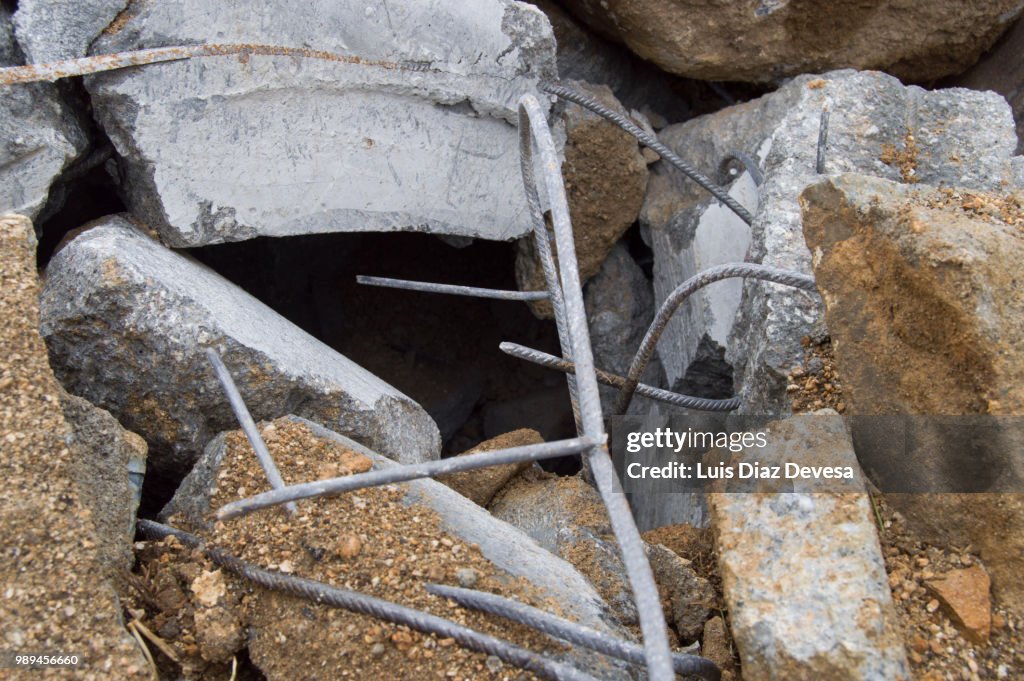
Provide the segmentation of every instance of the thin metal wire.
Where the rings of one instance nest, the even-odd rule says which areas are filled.
[[[635,391],[639,395],[685,408],[706,411],[733,411],[741,405],[739,398],[715,399],[689,396],[671,392],[639,382]],[[510,342],[502,342],[498,347],[507,354],[543,366],[571,374],[575,373],[574,363],[534,349]],[[609,386],[620,388],[626,384],[626,378],[595,368],[598,381]]]
[[[226,520],[261,509],[292,501],[342,493],[373,486],[379,486],[493,466],[526,461],[534,461],[581,453],[603,442],[604,434],[601,439],[585,437],[522,446],[408,465],[396,465],[355,475],[344,476],[287,486],[226,504],[217,511],[217,519]]]
[[[347,55],[314,49],[258,44],[202,44],[196,45],[172,46],[120,52],[38,64],[0,68],[0,86],[45,81],[51,82],[65,78],[92,74],[133,67],[193,58],[245,54],[273,56],[293,56],[397,70],[416,71],[432,70],[430,63],[403,61],[371,60],[352,55]]]
[[[816,173],[821,174],[825,173],[826,150],[828,133],[829,119],[830,114],[827,104],[822,110],[819,125],[819,132],[817,145],[816,162]]]
[[[417,631],[454,639],[465,648],[497,657],[510,664],[549,679],[575,681],[596,681],[593,677],[566,664],[547,659],[536,653],[440,617],[358,592],[336,587],[320,582],[260,568],[215,547],[208,547],[198,536],[158,523],[144,519],[139,521],[139,529],[147,536],[153,538],[174,537],[187,547],[201,550],[211,561],[230,572],[265,588],[295,596],[315,603],[338,607],[408,627]]]
[[[617,476],[607,449],[586,315],[583,300],[571,222],[559,160],[544,111],[533,95],[524,95],[519,102],[519,127],[529,131],[538,150],[551,212],[557,251],[567,333],[571,346],[570,356],[575,362],[580,415],[584,434],[598,441],[587,457],[595,483],[605,505],[613,530],[622,552],[623,560],[635,599],[644,646],[648,677],[652,681],[670,681],[674,679],[666,628],[655,580],[644,550],[644,545],[624,495],[617,491]],[[525,186],[535,185],[533,178],[533,163],[522,165]],[[556,285],[548,281],[549,291]]]
[[[721,159],[718,168],[718,175],[717,179],[720,184],[727,184],[730,180],[728,173],[730,164],[734,162],[739,163],[750,175],[756,186],[760,186],[763,182],[763,175],[757,163],[746,153],[733,151],[727,154]]]
[[[710,268],[691,277],[672,291],[660,307],[632,361],[625,383],[620,390],[615,407],[615,414],[625,414],[639,383],[639,379],[650,360],[658,341],[678,307],[691,295],[698,290],[714,282],[729,278],[740,277],[752,278],[790,286],[809,291],[817,291],[813,276],[754,263],[729,263]]]
[[[273,489],[278,490],[285,488],[285,484],[267,447],[260,434],[255,422],[246,406],[242,397],[229,371],[214,348],[206,348],[206,355],[212,365],[227,397],[234,413]],[[294,514],[298,511],[295,503],[289,503],[285,505],[289,514]]]
[[[747,224],[752,224],[753,216],[737,201],[729,195],[727,191],[713,182],[706,176],[680,157],[655,137],[634,123],[625,116],[607,107],[590,97],[558,83],[541,82],[538,87],[544,91],[580,105],[604,117],[632,135],[711,194],[728,207]]]
[[[430,593],[450,599],[463,606],[507,618],[547,634],[580,646],[623,660],[637,664],[644,664],[643,647],[611,635],[550,614],[534,607],[491,593],[438,584],[428,584],[425,589]],[[715,663],[701,656],[671,653],[675,674],[699,676],[710,681],[720,681],[721,671]]]
[[[503,290],[457,285],[423,282],[371,276],[357,275],[356,279],[358,283],[371,286],[436,293],[502,300],[527,301],[546,300],[550,295],[544,291],[525,291]]]

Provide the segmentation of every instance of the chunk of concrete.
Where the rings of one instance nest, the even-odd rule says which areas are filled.
[[[90,490],[80,487],[74,452],[64,439],[71,433],[61,409],[59,385],[50,368],[45,345],[38,332],[39,320],[35,235],[30,221],[21,215],[0,216],[0,308],[4,321],[0,332],[0,434],[2,438],[4,493],[0,495],[0,526],[6,546],[0,554],[0,578],[4,594],[0,601],[0,645],[12,652],[42,651],[79,656],[81,662],[74,673],[80,678],[140,681],[151,678],[146,660],[122,623],[122,608],[107,572],[87,496]],[[4,678],[32,678],[39,670],[7,671]]]
[[[1000,417],[1024,415],[1024,299],[1020,294],[1020,264],[1024,259],[1024,243],[1020,232],[1024,219],[1020,195],[909,186],[856,175],[843,175],[809,187],[802,196],[805,237],[814,254],[815,274],[826,304],[826,322],[833,339],[835,359],[851,414],[985,414]],[[1024,568],[1024,494],[887,494],[887,501],[905,516],[909,527],[925,541],[947,545],[974,545],[991,573],[996,597],[1024,613],[1024,586],[1019,578]],[[940,456],[929,450],[914,459],[914,476],[935,481],[935,491],[960,489],[955,478],[965,457],[978,461],[977,443],[968,450],[947,447]],[[1024,443],[1008,444],[1013,431],[992,417],[986,440],[1001,442],[1000,479],[1024,479]]]
[[[19,0],[14,17],[16,37],[28,63],[42,63],[85,56],[89,46],[129,3],[128,0]]]
[[[910,676],[899,626],[888,585],[882,554],[866,493],[834,493],[796,492],[788,493],[714,493],[708,498],[733,636],[741,657],[744,679],[908,680]],[[834,412],[832,417],[800,416],[772,424],[770,442],[786,443],[784,447],[758,451],[783,456],[799,445],[830,462],[842,460],[855,468],[856,460],[849,435]]]
[[[193,246],[268,236],[350,231],[422,231],[505,241],[522,236],[531,229],[520,177],[516,115],[518,98],[529,92],[548,102],[536,89],[537,80],[555,78],[555,46],[550,25],[538,8],[508,0],[454,3],[435,0],[395,3],[379,0],[308,4],[187,0],[175,4],[137,3],[123,26],[102,36],[91,48],[94,54],[160,46],[202,43],[240,43],[303,48],[304,55],[272,56],[254,53],[193,59],[87,78],[97,117],[124,161],[126,198],[133,212],[148,221],[171,246]]]
[[[161,473],[183,473],[217,432],[237,424],[205,354],[205,348],[215,348],[222,356],[255,419],[296,412],[340,430],[405,463],[438,458],[441,441],[436,425],[414,401],[304,332],[219,275],[187,257],[167,249],[122,218],[114,216],[94,226],[66,245],[49,263],[42,301],[42,327],[55,369],[69,391],[109,410],[127,427],[145,437],[151,446],[151,465]]]
[[[61,172],[85,150],[87,143],[86,137],[74,115],[61,99],[54,85],[42,83],[0,86],[0,214],[9,212],[23,214],[31,218],[36,218],[46,202],[50,187]],[[22,64],[21,55],[13,39],[13,26],[8,10],[0,6],[0,67]]]
[[[660,139],[705,174],[715,176],[724,157],[738,153],[748,155],[765,179],[758,187],[748,171],[740,169],[729,187],[730,194],[755,215],[750,228],[682,174],[662,163],[654,165],[641,217],[645,238],[655,252],[654,289],[658,304],[685,280],[710,265],[747,260],[810,274],[810,257],[801,234],[799,192],[822,177],[814,170],[822,108],[830,108],[824,173],[857,172],[899,181],[993,189],[1018,180],[1012,159],[1017,142],[1007,102],[995,94],[957,89],[926,91],[881,73],[843,70],[818,76],[799,76],[772,94],[661,131]],[[699,291],[677,312],[661,340],[658,351],[670,386],[678,387],[703,346],[725,350],[724,360],[733,368],[737,390],[747,413],[787,413],[786,376],[802,359],[801,337],[812,334],[823,313],[817,296],[778,285],[753,281],[725,280]]]
[[[531,462],[523,462],[508,464],[455,473],[440,477],[438,480],[483,507],[487,506],[496,494],[518,474],[530,467]],[[543,439],[537,431],[530,429],[520,429],[488,440],[462,454],[466,455],[493,451],[508,448],[543,443]]]

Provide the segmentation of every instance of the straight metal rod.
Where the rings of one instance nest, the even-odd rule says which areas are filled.
[[[642,646],[623,640],[612,635],[556,616],[534,607],[491,593],[440,584],[428,584],[425,589],[430,593],[450,599],[463,606],[507,618],[568,642],[629,662],[642,665],[644,661],[644,652]],[[699,656],[676,653],[672,653],[673,668],[678,675],[697,675],[709,681],[720,681],[721,673],[714,661]]]
[[[665,623],[659,595],[640,535],[624,495],[616,491],[617,477],[607,448],[587,321],[583,300],[571,222],[559,160],[544,111],[534,96],[526,95],[519,100],[519,126],[529,129],[539,152],[555,235],[567,334],[571,344],[569,355],[577,365],[576,379],[580,413],[584,434],[602,443],[592,447],[587,458],[597,488],[607,510],[614,534],[622,551],[623,561],[634,595],[644,646],[649,681],[673,681],[674,677]],[[533,166],[523,165],[524,185],[533,185]]]
[[[380,287],[483,298],[503,300],[528,301],[546,300],[549,294],[545,291],[525,291],[503,290],[466,286],[414,281],[380,277],[357,275],[356,280],[361,284]]]
[[[261,466],[272,488],[276,490],[285,488],[285,484],[268,449],[263,441],[256,424],[246,406],[242,397],[227,368],[216,351],[211,348],[206,348],[206,354],[216,373],[238,422],[252,447]],[[289,503],[285,507],[290,514],[295,514],[297,510],[295,503]]]
[[[636,394],[663,402],[690,409],[706,411],[733,411],[741,405],[739,398],[717,399],[695,397],[679,394],[644,384],[638,383]],[[504,352],[514,357],[569,374],[575,374],[575,364],[547,353],[510,342],[503,342],[498,346]],[[624,387],[626,378],[595,368],[598,381],[606,385],[619,388]]]
[[[217,519],[226,520],[258,510],[290,501],[337,494],[354,490],[500,465],[525,461],[534,461],[581,453],[602,442],[594,438],[583,437],[478,453],[410,465],[397,465],[364,473],[321,480],[289,486],[263,493],[224,505],[217,512]]]
[[[228,571],[261,587],[291,595],[313,603],[338,607],[386,621],[406,626],[417,631],[455,640],[467,649],[495,656],[516,667],[532,672],[544,679],[576,681],[596,681],[592,676],[566,664],[548,659],[534,652],[435,615],[362,593],[340,588],[321,582],[260,568],[218,548],[206,546],[200,537],[145,519],[139,521],[139,528],[148,538],[174,537],[185,546],[202,551],[211,561]]]

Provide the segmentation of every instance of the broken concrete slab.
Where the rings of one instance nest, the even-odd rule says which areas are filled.
[[[85,56],[89,46],[129,3],[129,0],[20,0],[13,18],[17,39],[28,63],[42,63]]]
[[[529,92],[548,102],[536,89],[537,80],[555,78],[555,46],[549,22],[537,8],[509,0],[490,0],[469,4],[422,0],[395,5],[379,0],[318,5],[268,4],[252,0],[230,4],[190,0],[175,4],[137,3],[123,25],[104,34],[91,48],[94,54],[160,46],[201,43],[240,43],[303,48],[303,55],[275,56],[253,53],[195,59],[87,78],[98,119],[123,159],[128,204],[173,246],[193,246],[268,236],[348,231],[421,231],[499,240],[523,237],[531,228],[520,178],[516,113],[518,98]]]
[[[501,579],[527,582],[541,601],[548,601],[565,616],[591,627],[629,638],[590,583],[571,564],[549,552],[523,532],[489,514],[486,510],[436,480],[419,479],[391,487],[401,493],[399,504],[418,516],[413,523],[426,523],[428,515],[438,517],[440,529],[448,534],[446,545],[457,558],[471,547],[505,575]],[[214,498],[234,498],[236,479],[224,469],[236,466],[231,459],[231,438],[238,442],[238,433],[224,433],[215,438],[162,514],[179,525],[190,526],[200,533],[224,533],[216,527],[248,522],[258,514],[224,523],[213,523],[211,503]],[[347,460],[366,457],[377,470],[397,465],[358,443],[310,421],[289,415],[263,427],[268,444],[289,483],[300,481],[287,476],[296,469],[295,458],[302,458],[303,473],[311,479],[323,472],[322,464],[337,465],[326,450],[312,449],[310,444],[295,452],[278,451],[277,433],[288,432],[281,438],[294,440],[296,426],[325,446],[343,452]],[[458,571],[441,570],[435,577],[425,564],[432,548],[421,545],[405,545],[404,552],[417,552],[407,569],[404,558],[395,560],[394,575],[401,566],[402,579],[393,585],[402,591],[421,581],[442,581],[457,577]],[[598,655],[578,649],[564,653],[575,664],[601,678],[628,678],[621,668]],[[336,508],[340,514],[366,509],[369,489],[316,502],[298,502],[301,516],[294,522],[300,526],[314,503]],[[338,536],[309,535],[303,544],[312,548],[316,563],[328,559],[326,545],[336,546]],[[269,663],[275,629],[267,629],[273,619],[264,621],[259,647]],[[374,549],[358,536],[353,546],[339,549],[347,558]],[[299,571],[311,558],[297,555],[282,569]],[[263,479],[255,485],[247,482],[239,494],[259,493]],[[308,457],[308,451],[315,451],[328,462]],[[372,543],[385,541],[380,536],[368,540]],[[452,545],[453,538],[466,546]],[[349,574],[348,579],[358,581],[358,576]],[[379,581],[391,583],[390,575]]]
[[[219,351],[256,420],[296,412],[345,432],[403,463],[437,459],[441,443],[436,425],[416,403],[386,383],[312,337],[215,272],[167,248],[119,216],[95,224],[64,247],[49,263],[42,301],[43,329],[56,370],[68,390],[112,412],[125,426],[145,437],[151,446],[150,464],[158,473],[184,473],[214,434],[237,423],[205,354],[206,347]]]
[[[0,436],[3,452],[4,493],[0,497],[0,526],[8,546],[0,554],[0,582],[5,596],[0,599],[0,644],[9,651],[41,651],[80,656],[81,665],[74,672],[80,679],[144,681],[151,678],[146,660],[123,624],[121,605],[105,569],[86,489],[80,488],[73,452],[64,439],[71,433],[60,406],[60,387],[50,368],[45,345],[39,334],[38,283],[36,268],[36,240],[31,222],[21,215],[0,216],[0,311],[4,320],[0,336]],[[39,672],[35,669],[20,674],[8,669],[9,678],[32,678]]]
[[[31,218],[36,218],[46,202],[50,187],[56,179],[87,147],[86,137],[73,113],[63,102],[54,85],[41,83],[0,86],[0,214],[9,212],[23,214]],[[0,6],[0,67],[22,64],[21,55],[13,39],[13,27],[8,10]]]
[[[661,131],[660,139],[704,173],[715,177],[722,160],[730,154],[746,154],[765,178],[759,187],[745,168],[735,175],[729,192],[755,213],[750,229],[686,177],[661,163],[653,166],[647,195],[640,218],[646,240],[655,252],[655,297],[660,304],[677,285],[707,266],[745,259],[810,274],[810,256],[801,236],[799,192],[821,177],[814,171],[822,107],[831,108],[824,173],[859,172],[898,181],[992,189],[1017,180],[1012,159],[1017,142],[1007,102],[994,94],[957,89],[926,91],[880,73],[843,70],[816,76],[800,76],[769,95]],[[672,320],[658,348],[670,386],[678,386],[703,344],[725,349],[725,360],[733,369],[737,390],[748,413],[787,413],[786,374],[803,359],[799,339],[812,333],[823,312],[816,297],[789,288],[752,281],[744,284],[726,281],[715,283],[694,295]]]
[[[923,186],[913,187],[857,175],[842,175],[809,187],[802,196],[804,233],[814,256],[815,275],[825,302],[825,319],[833,340],[836,363],[851,414],[980,414],[1018,416],[1024,413],[1024,304],[1019,291],[1020,262],[1024,261],[1024,242],[1020,237],[1024,216],[1021,195]],[[904,516],[910,528],[925,541],[949,545],[974,545],[991,573],[996,596],[1009,606],[1024,612],[1024,586],[1019,578],[1024,561],[1024,495],[989,493],[970,494],[890,494],[886,500]],[[914,459],[915,476],[934,481],[935,491],[961,489],[955,472],[966,453],[957,448],[936,456],[931,450]],[[1005,444],[1002,479],[1024,478],[1024,447]],[[992,418],[989,440],[1001,436],[998,419]]]
[[[83,493],[84,501],[91,511],[97,534],[98,543],[97,548],[106,573],[117,583],[130,571],[134,562],[132,547],[135,531],[135,518],[141,495],[141,486],[146,467],[148,445],[139,435],[124,429],[110,413],[62,390],[60,395],[62,410],[71,430],[67,440],[73,454],[71,465],[73,476]]]
[[[709,503],[732,634],[740,654],[744,678],[771,679],[909,680],[910,676],[896,613],[892,603],[879,542],[866,493],[711,493]],[[853,445],[839,417],[799,416],[771,424],[772,442],[785,443],[771,450],[756,450],[784,458],[798,442],[786,442],[792,436],[803,441],[803,446],[830,461],[843,460],[856,467]]]

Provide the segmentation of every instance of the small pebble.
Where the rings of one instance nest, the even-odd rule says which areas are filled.
[[[475,570],[471,568],[462,568],[456,571],[456,578],[460,586],[464,588],[471,588],[476,585],[479,578],[479,573]]]

